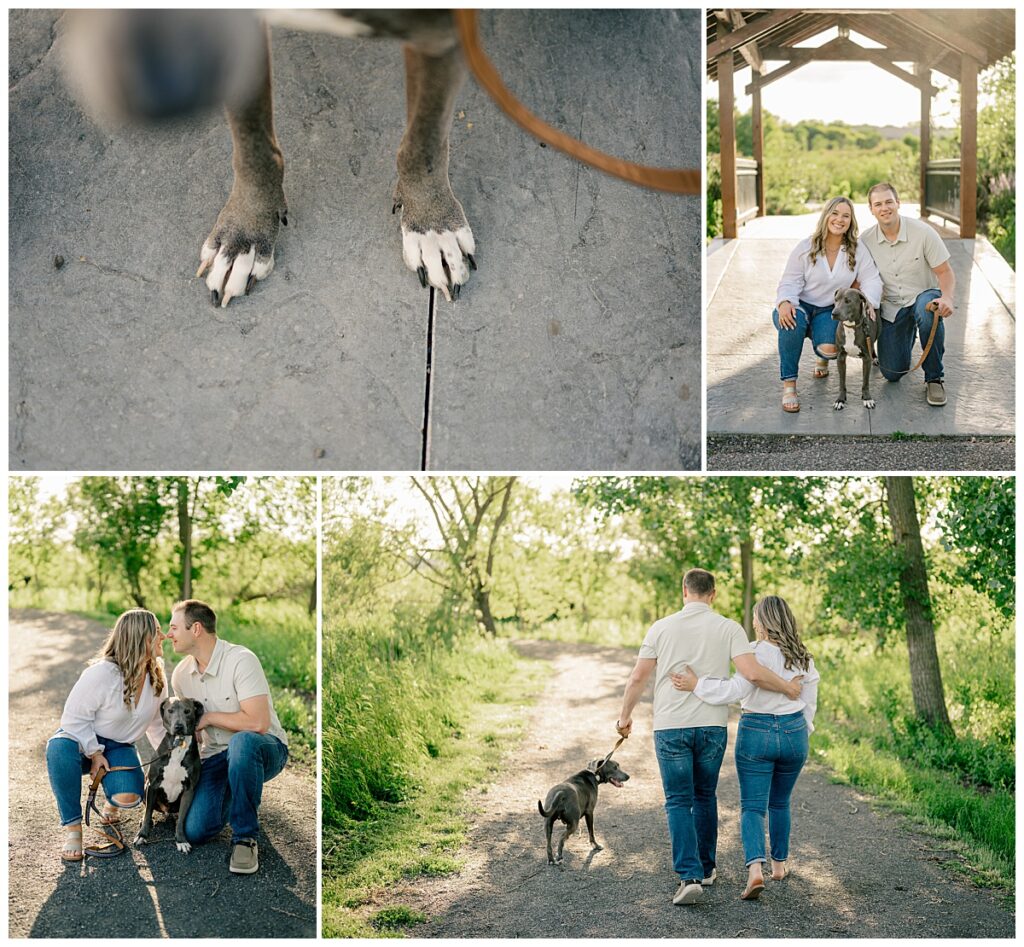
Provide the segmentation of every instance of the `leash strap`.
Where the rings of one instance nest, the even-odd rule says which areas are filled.
[[[936,300],[933,300],[926,305],[926,310],[932,312],[934,317],[929,336],[923,349],[920,357],[915,365],[909,369],[895,374],[907,374],[915,371],[922,366],[924,361],[927,357],[933,344],[937,331],[938,325],[942,317],[937,314],[938,305]]]
[[[607,763],[613,755],[627,738],[627,737],[621,735],[613,748],[605,758],[603,763]]]
[[[456,9],[452,12],[466,61],[475,78],[507,116],[536,138],[572,157],[610,175],[643,187],[679,194],[695,195],[701,193],[701,173],[699,169],[668,169],[636,164],[603,153],[554,128],[530,112],[505,86],[497,70],[482,49],[477,30],[478,11],[471,9]]]

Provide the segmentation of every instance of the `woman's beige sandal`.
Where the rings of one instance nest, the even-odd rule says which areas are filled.
[[[84,857],[82,837],[82,827],[80,822],[79,824],[68,825],[64,827],[66,835],[61,854],[62,860],[66,862],[77,862],[82,861]]]
[[[122,821],[122,814],[121,809],[108,801],[104,805],[102,812],[102,819],[104,824],[109,825],[119,825]]]
[[[820,379],[828,377],[829,373],[829,363],[827,359],[818,358],[816,360],[813,378]]]
[[[791,386],[787,385],[783,388],[782,405],[783,410],[788,413],[797,413],[800,409],[800,403],[795,384]]]

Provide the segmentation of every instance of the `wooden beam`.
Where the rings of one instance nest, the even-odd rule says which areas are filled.
[[[717,70],[719,93],[720,166],[722,194],[723,236],[727,239],[735,239],[738,235],[737,204],[736,150],[734,112],[734,74],[732,49],[725,49],[718,55]],[[723,24],[718,24],[719,37],[726,32]]]
[[[754,76],[753,81],[744,88],[747,95],[752,95],[754,91],[763,87],[791,73],[805,65],[804,62],[788,63],[788,64],[765,74],[761,76]]]
[[[938,18],[942,16],[940,11],[907,10],[893,9],[890,14],[897,19],[913,26],[979,63],[986,63],[989,58],[987,50],[966,36],[962,32],[948,26]]]
[[[932,68],[958,81],[960,77],[960,52],[942,43],[936,43],[932,46],[921,48],[906,61],[922,61]],[[886,35],[884,30],[874,28],[867,18],[869,14],[863,14],[859,22],[855,21],[851,22],[851,28],[868,38],[885,46],[891,41],[891,37]],[[858,15],[857,11],[847,11],[852,15]],[[920,32],[916,26],[911,28]]]
[[[757,215],[762,217],[766,215],[765,178],[763,122],[762,101],[760,89],[753,91],[752,100],[752,123],[753,157],[757,164],[756,183],[756,195],[758,208]]]
[[[930,157],[930,115],[931,93],[922,85],[921,95],[920,128],[919,132],[920,146],[919,152],[920,164],[920,213],[923,219],[926,215],[926,186],[927,168]],[[924,64],[917,64],[915,68],[926,77],[930,71]]]
[[[977,228],[977,146],[978,62],[968,56],[963,56],[960,88],[961,138],[960,173],[960,237],[965,238],[975,238]]]
[[[727,52],[731,53],[746,44],[757,39],[764,33],[791,18],[801,15],[802,11],[787,9],[772,11],[739,29],[732,31],[724,30],[720,22],[717,40],[707,45],[707,60],[716,59]]]
[[[812,52],[818,54],[813,58],[829,61],[854,61],[867,58],[871,54],[884,54],[893,62],[914,62],[921,59],[921,52],[917,50],[887,48],[883,49],[871,49],[849,41],[845,49],[830,50],[836,41],[834,40],[815,50],[796,47],[774,46],[761,46],[760,51],[763,59],[771,61],[793,61],[799,59],[806,60],[810,58],[803,54]]]

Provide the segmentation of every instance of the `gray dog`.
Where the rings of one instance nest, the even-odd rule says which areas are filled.
[[[160,713],[166,733],[148,770],[145,791],[145,813],[142,824],[135,839],[136,844],[145,843],[152,828],[153,812],[177,813],[175,837],[177,850],[187,854],[192,848],[185,835],[185,822],[199,778],[201,763],[195,728],[204,711],[204,705],[196,700],[184,698],[167,698],[160,704]]]
[[[538,799],[538,811],[545,820],[548,864],[562,864],[564,844],[568,836],[577,829],[581,817],[585,820],[593,851],[599,851],[602,847],[597,843],[593,829],[593,818],[598,796],[598,786],[602,783],[609,783],[619,789],[630,777],[610,757],[591,761],[586,769],[577,773],[550,790],[543,805]],[[557,858],[552,853],[552,830],[555,820],[563,822],[567,828],[558,843]]]
[[[476,267],[474,238],[464,212],[448,181],[449,139],[456,97],[467,73],[450,10],[307,10],[262,11],[261,18],[241,10],[145,10],[73,11],[69,33],[69,78],[89,112],[106,124],[131,119],[159,119],[187,114],[203,106],[223,104],[232,136],[234,182],[228,200],[201,249],[198,276],[205,274],[212,302],[223,307],[272,273],[279,224],[287,225],[283,154],[274,130],[269,38],[265,23],[353,37],[385,37],[404,41],[408,125],[397,154],[398,176],[391,212],[400,210],[404,260],[425,288],[429,283],[453,301]]]
[[[862,401],[865,408],[872,409],[876,406],[870,394],[870,375],[872,364],[877,358],[878,322],[871,310],[866,298],[858,289],[837,289],[832,319],[836,322],[836,344],[838,351],[839,394],[834,404],[834,411],[845,409],[847,399],[846,376],[846,360],[848,355],[862,358]]]

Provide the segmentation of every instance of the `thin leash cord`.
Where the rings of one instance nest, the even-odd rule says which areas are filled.
[[[608,174],[639,186],[678,194],[695,195],[701,193],[701,173],[699,169],[668,169],[636,164],[605,154],[575,139],[544,122],[527,109],[506,87],[496,69],[482,49],[477,31],[478,11],[471,9],[457,9],[452,12],[467,64],[478,82],[508,116],[527,132],[549,145],[576,159]]]
[[[934,300],[927,304],[925,308],[933,313],[933,321],[931,331],[917,363],[910,369],[893,373],[896,374],[908,374],[913,372],[922,366],[929,353],[934,341],[936,335],[939,322],[942,317],[938,315],[936,302]]]

